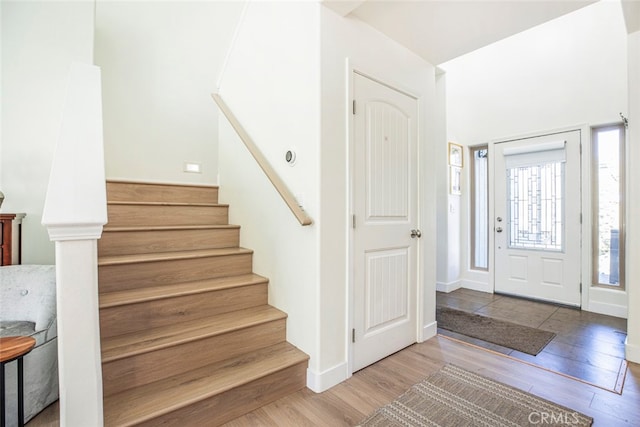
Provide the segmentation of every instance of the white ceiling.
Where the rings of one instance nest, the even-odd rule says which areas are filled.
[[[324,0],[325,5],[342,15],[355,17],[367,23],[408,48],[432,64],[437,65],[497,41],[581,8],[595,2],[596,0],[507,0],[498,1],[478,0],[348,0]]]
[[[640,30],[640,1],[636,0],[622,0],[621,2],[623,11],[625,18],[627,30],[629,34]]]

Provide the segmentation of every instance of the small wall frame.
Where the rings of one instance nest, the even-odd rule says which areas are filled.
[[[449,141],[448,146],[448,162],[450,166],[462,168],[463,166],[463,147],[460,145]]]
[[[452,195],[461,195],[461,174],[462,168],[454,166],[449,166],[450,173],[449,182],[449,193]]]

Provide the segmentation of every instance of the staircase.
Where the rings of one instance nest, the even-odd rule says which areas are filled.
[[[218,187],[139,183],[107,181],[108,221],[98,245],[99,265],[100,318],[105,426],[205,426],[219,425],[295,391],[305,387],[308,356],[286,342],[286,314],[267,304],[267,279],[252,273],[252,251],[239,247],[239,226],[228,225],[228,206],[218,204]]]

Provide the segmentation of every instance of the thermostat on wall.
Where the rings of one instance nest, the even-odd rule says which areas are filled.
[[[295,150],[291,149],[290,149],[286,151],[285,155],[285,159],[287,163],[291,166],[292,166],[295,164],[296,160],[296,154]]]

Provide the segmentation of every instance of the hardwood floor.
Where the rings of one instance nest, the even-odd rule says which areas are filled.
[[[536,356],[531,355],[440,329],[439,333],[495,351],[613,390],[621,389],[624,372],[626,368],[624,343],[626,336],[626,319],[617,318],[560,306],[501,295],[491,294],[465,289],[459,289],[447,294],[438,292],[436,297],[437,305],[468,311],[519,324],[555,332],[557,336]]]
[[[625,384],[621,395],[494,353],[438,336],[423,343],[415,344],[379,362],[356,373],[348,380],[323,393],[317,394],[307,389],[302,390],[254,411],[224,425],[228,427],[265,426],[354,426],[367,415],[379,407],[393,400],[413,384],[447,364],[451,363],[545,398],[593,417],[595,427],[628,426],[640,426],[640,365],[629,363]],[[29,423],[27,427],[58,427],[57,404],[54,404]]]
[[[423,343],[415,344],[373,365],[355,373],[350,379],[319,395],[306,388],[228,423],[224,427],[265,426],[353,426],[377,408],[392,401],[412,385],[449,362],[584,413],[594,418],[594,427],[629,426],[640,426],[640,365],[629,362],[621,395],[518,360],[514,355],[507,356],[494,351],[501,350],[494,347],[491,352],[440,335]],[[616,337],[625,330],[624,320],[559,307],[541,308],[529,301],[518,300],[510,303],[508,297],[486,294],[474,295],[473,291],[463,290],[443,298],[443,294],[438,294],[438,303],[469,310],[500,315],[507,320],[523,322],[539,322],[554,327],[559,339],[547,356],[551,361],[555,352],[559,353],[558,361],[567,366],[580,366],[587,371],[599,372],[601,366],[606,367],[607,356],[619,358],[623,349]],[[59,427],[58,407],[56,402],[30,422],[27,427]],[[184,425],[191,425],[188,420],[184,420]]]

